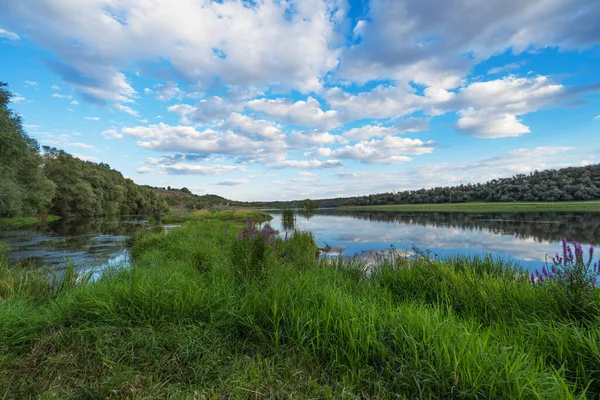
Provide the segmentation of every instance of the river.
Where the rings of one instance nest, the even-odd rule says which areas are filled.
[[[457,254],[474,256],[487,254],[514,261],[529,270],[539,268],[545,264],[548,254],[553,255],[560,250],[562,237],[588,245],[600,245],[600,213],[544,212],[510,213],[465,213],[344,211],[331,209],[308,214],[297,211],[294,228],[313,232],[319,246],[331,245],[329,256],[341,255],[350,256],[388,249],[393,245],[395,249],[411,251],[414,246],[435,256],[441,257]],[[58,269],[64,268],[69,261],[83,269],[101,269],[110,265],[127,265],[129,261],[128,251],[124,245],[125,238],[139,229],[144,229],[153,222],[142,218],[122,219],[65,219],[40,227],[0,231],[0,241],[7,243],[12,249],[8,255],[11,261],[28,260],[35,265],[45,265]],[[269,211],[273,217],[271,225],[282,232],[291,227],[283,225],[281,211]],[[174,226],[164,226],[168,230]]]

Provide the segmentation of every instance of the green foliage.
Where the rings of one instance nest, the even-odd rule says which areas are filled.
[[[600,395],[600,302],[591,309],[592,322],[584,323],[562,311],[560,300],[544,287],[535,287],[512,265],[489,258],[436,260],[426,257],[385,259],[376,270],[365,270],[338,259],[338,271],[325,261],[315,265],[314,243],[308,233],[299,233],[277,243],[278,255],[265,263],[263,257],[254,258],[262,271],[261,279],[236,279],[240,266],[231,247],[237,244],[242,227],[234,222],[207,218],[189,222],[167,233],[149,233],[135,242],[133,268],[108,275],[89,285],[72,287],[46,298],[30,299],[26,296],[11,296],[0,302],[0,392],[11,398],[458,398],[541,398],[556,399],[595,398]],[[598,289],[590,290],[598,301]],[[285,260],[293,251],[298,257]]]
[[[303,200],[298,202],[298,207],[302,208],[306,210],[314,210],[318,208],[319,206],[317,202],[313,200],[307,199]]]
[[[282,225],[284,230],[289,231],[294,229],[295,225],[295,217],[294,210],[290,208],[287,208],[283,210],[282,219]]]
[[[6,83],[0,83],[0,217],[10,217],[28,215],[34,215],[38,213],[47,211],[55,190],[54,184],[44,176],[41,166],[43,161],[38,152],[39,148],[38,143],[27,135],[22,126],[21,118],[11,110],[8,107],[12,94],[8,91]]]
[[[79,215],[86,216],[109,215],[147,215],[166,211],[168,207],[162,199],[158,198],[152,189],[137,185],[132,180],[124,178],[120,172],[113,170],[106,164],[98,164],[78,159],[63,151],[48,147],[44,147],[44,171],[47,177],[53,181],[57,189],[52,206],[52,212],[61,215]]]

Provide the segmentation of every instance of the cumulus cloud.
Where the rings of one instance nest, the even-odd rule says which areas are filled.
[[[32,87],[37,87],[38,85],[38,83],[34,81],[31,81],[27,80],[26,79],[25,84]]]
[[[409,0],[372,0],[369,5],[368,22],[360,27],[362,42],[343,51],[340,76],[361,81],[386,78],[407,82],[411,80],[421,84],[450,88],[458,86],[460,80],[475,63],[510,49],[515,53],[555,46],[567,49],[582,49],[596,44],[600,39],[600,28],[597,23],[600,18],[600,4],[593,2],[578,3],[567,0],[542,0],[535,2],[516,0],[491,0],[485,2],[485,6],[475,7],[470,2],[425,0],[417,2]]]
[[[514,76],[510,76],[503,79],[483,82],[475,82],[462,89],[457,96],[458,105],[470,105],[470,107],[459,111],[459,118],[456,126],[458,130],[477,137],[490,138],[517,136],[530,132],[530,129],[518,120],[517,116],[532,112],[559,101],[566,88],[561,85],[552,83],[547,77],[541,76],[530,78],[518,78]]]
[[[60,99],[70,99],[73,97],[70,95],[65,95],[57,93],[54,93],[52,96],[52,97]]]
[[[230,130],[216,130],[208,128],[201,131],[189,126],[173,126],[161,123],[153,125],[122,128],[121,133],[140,139],[138,145],[146,149],[167,152],[196,153],[205,154],[220,154],[240,156],[264,157],[274,153],[280,153],[285,145],[282,141],[256,140]]]
[[[336,26],[343,18],[344,2],[336,0],[306,0],[291,7],[289,3],[272,0],[250,3],[241,0],[199,3],[194,0],[183,0],[174,5],[170,0],[158,0],[151,2],[128,0],[117,2],[96,1],[81,3],[77,13],[72,13],[72,3],[49,0],[34,0],[25,2],[16,2],[3,12],[0,21],[9,28],[27,27],[28,37],[37,42],[57,56],[60,61],[52,65],[62,78],[93,101],[123,102],[133,97],[136,93],[117,67],[135,62],[158,63],[168,59],[171,73],[179,79],[208,86],[215,84],[215,78],[226,87],[242,85],[292,87],[305,91],[316,90],[321,87],[321,78],[337,64],[337,50],[330,45],[337,39]]]
[[[72,105],[79,105],[79,102],[75,100],[74,100],[69,103]]]
[[[87,116],[83,118],[86,120],[97,121],[101,120],[100,119],[99,117],[93,117]]]
[[[430,153],[433,151],[436,145],[433,141],[428,141],[424,142],[418,139],[403,138],[399,137],[387,136],[380,140],[361,141],[354,145],[350,145],[335,149],[327,148],[323,147],[309,154],[316,157],[331,157],[341,159],[347,159],[358,160],[366,164],[397,164],[412,160],[408,155],[420,155]]]
[[[267,99],[265,98],[248,101],[246,105],[255,110],[263,112],[276,120],[302,126],[333,127],[340,125],[338,112],[334,110],[323,111],[318,101],[314,98],[309,96],[306,101],[302,100],[294,102],[288,99],[281,98],[275,99]]]

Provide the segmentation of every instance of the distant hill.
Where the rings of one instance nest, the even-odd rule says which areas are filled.
[[[250,203],[231,200],[215,194],[199,195],[195,195],[185,187],[180,189],[170,188],[154,187],[148,186],[156,192],[157,197],[164,199],[171,208],[176,209],[187,209],[191,210],[198,209],[204,209],[218,207],[251,207]]]

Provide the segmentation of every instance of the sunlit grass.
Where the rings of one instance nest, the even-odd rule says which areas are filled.
[[[11,398],[49,397],[62,398],[529,398],[563,399],[600,396],[600,335],[598,306],[593,310],[592,321],[582,322],[568,314],[561,299],[540,287],[533,287],[517,267],[489,257],[436,260],[427,257],[383,259],[374,270],[357,259],[318,260],[312,234],[296,231],[285,238],[259,234],[239,238],[245,228],[233,218],[224,217],[193,220],[167,233],[149,232],[137,239],[132,250],[134,265],[130,270],[114,271],[92,284],[70,286],[37,299],[29,288],[0,301],[0,396]],[[260,263],[260,279],[248,277],[249,269],[239,280],[240,259]],[[259,257],[244,258],[250,248],[259,242],[265,252]]]

